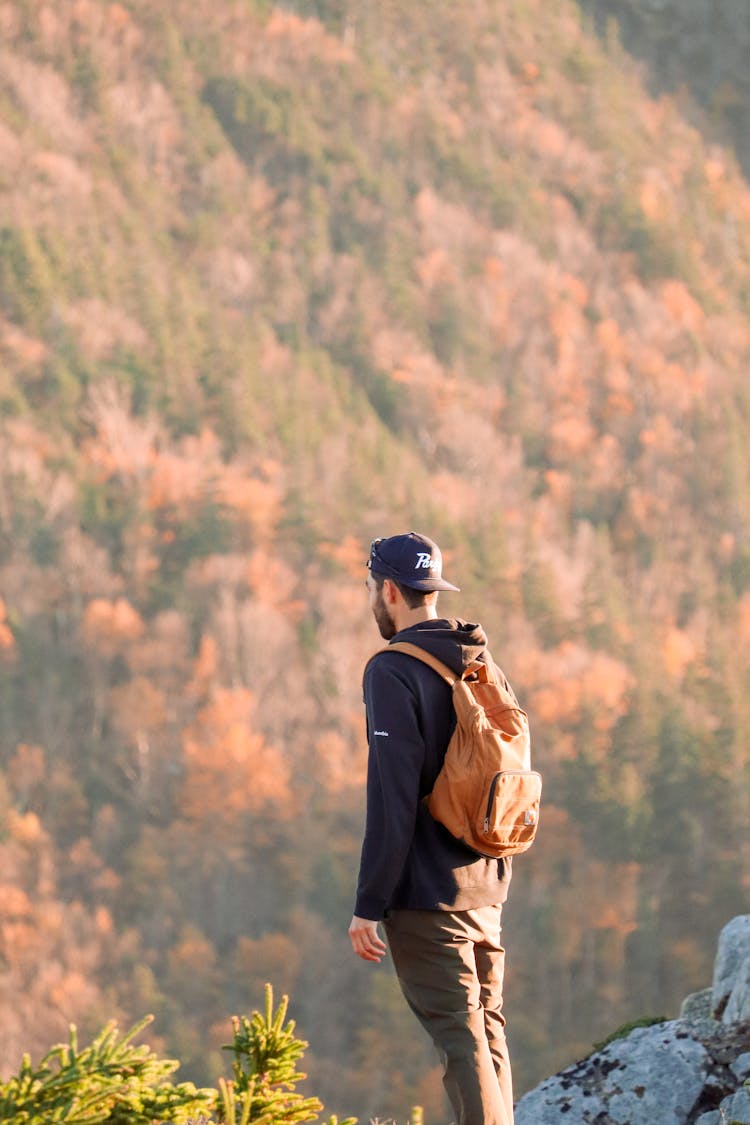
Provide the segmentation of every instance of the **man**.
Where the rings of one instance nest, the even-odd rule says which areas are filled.
[[[369,750],[366,823],[354,915],[348,932],[356,955],[379,963],[387,951],[377,927],[382,920],[394,965],[405,999],[434,1042],[443,1062],[445,1087],[458,1125],[513,1125],[512,1081],[502,1014],[504,951],[500,943],[501,911],[511,877],[511,861],[480,858],[431,817],[422,799],[432,790],[456,722],[450,687],[433,669],[406,653],[383,651],[367,665],[364,684]],[[412,532],[372,542],[366,584],[373,614],[383,639],[417,644],[459,673],[477,659],[489,659],[486,636],[481,626],[437,615],[437,591],[458,591],[442,577],[442,557],[436,542]]]

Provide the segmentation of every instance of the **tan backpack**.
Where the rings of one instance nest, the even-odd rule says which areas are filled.
[[[420,647],[406,642],[394,642],[381,651],[406,653],[429,665],[452,687],[456,726],[448,745],[444,762],[431,793],[425,800],[431,815],[476,852],[487,857],[500,858],[524,852],[532,845],[537,831],[542,783],[541,774],[530,769],[530,742],[528,720],[512,692],[503,683],[494,664],[476,661],[460,675]]]

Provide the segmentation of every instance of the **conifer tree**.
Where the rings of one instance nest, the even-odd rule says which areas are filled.
[[[68,1043],[53,1047],[35,1068],[26,1054],[18,1074],[0,1086],[0,1121],[21,1125],[212,1125],[218,1121],[226,1125],[293,1125],[316,1122],[323,1107],[319,1098],[302,1096],[293,1088],[307,1076],[296,1067],[308,1044],[294,1035],[295,1021],[285,1022],[288,1004],[286,995],[274,1012],[272,985],[265,985],[265,1012],[233,1018],[233,1042],[225,1048],[233,1052],[233,1081],[219,1078],[218,1089],[198,1089],[190,1083],[174,1085],[167,1080],[180,1064],[174,1060],[159,1059],[147,1045],[134,1046],[133,1040],[153,1019],[149,1015],[122,1036],[111,1021],[87,1047],[80,1049],[76,1030],[72,1025]],[[354,1117],[340,1122],[333,1115],[326,1125],[357,1125]]]
[[[227,1125],[248,1125],[251,1121],[264,1125],[292,1125],[316,1120],[323,1107],[317,1097],[304,1097],[293,1088],[307,1076],[297,1070],[297,1063],[309,1044],[295,1037],[295,1021],[285,1022],[289,999],[285,995],[274,1013],[273,1006],[273,990],[270,984],[265,985],[265,1009],[263,1013],[256,1011],[251,1018],[234,1016],[233,1021],[234,1034],[232,1043],[224,1048],[233,1052],[233,1083],[220,1082],[219,1116]],[[339,1125],[353,1125],[356,1119],[348,1118]],[[328,1125],[338,1125],[337,1118],[331,1118]]]

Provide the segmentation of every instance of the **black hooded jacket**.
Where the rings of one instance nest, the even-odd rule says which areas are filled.
[[[408,654],[381,652],[366,667],[364,685],[369,749],[366,823],[354,915],[380,921],[390,909],[464,910],[506,901],[511,874],[511,861],[479,857],[432,818],[422,799],[431,792],[455,725],[450,686],[432,669]],[[457,672],[484,655],[488,641],[481,626],[454,619],[431,619],[399,632],[391,641],[418,644]]]

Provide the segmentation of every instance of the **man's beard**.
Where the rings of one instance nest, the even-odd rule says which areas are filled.
[[[396,629],[395,624],[384,602],[382,588],[378,592],[372,608],[373,614],[381,635],[386,640],[390,640],[396,633]]]

